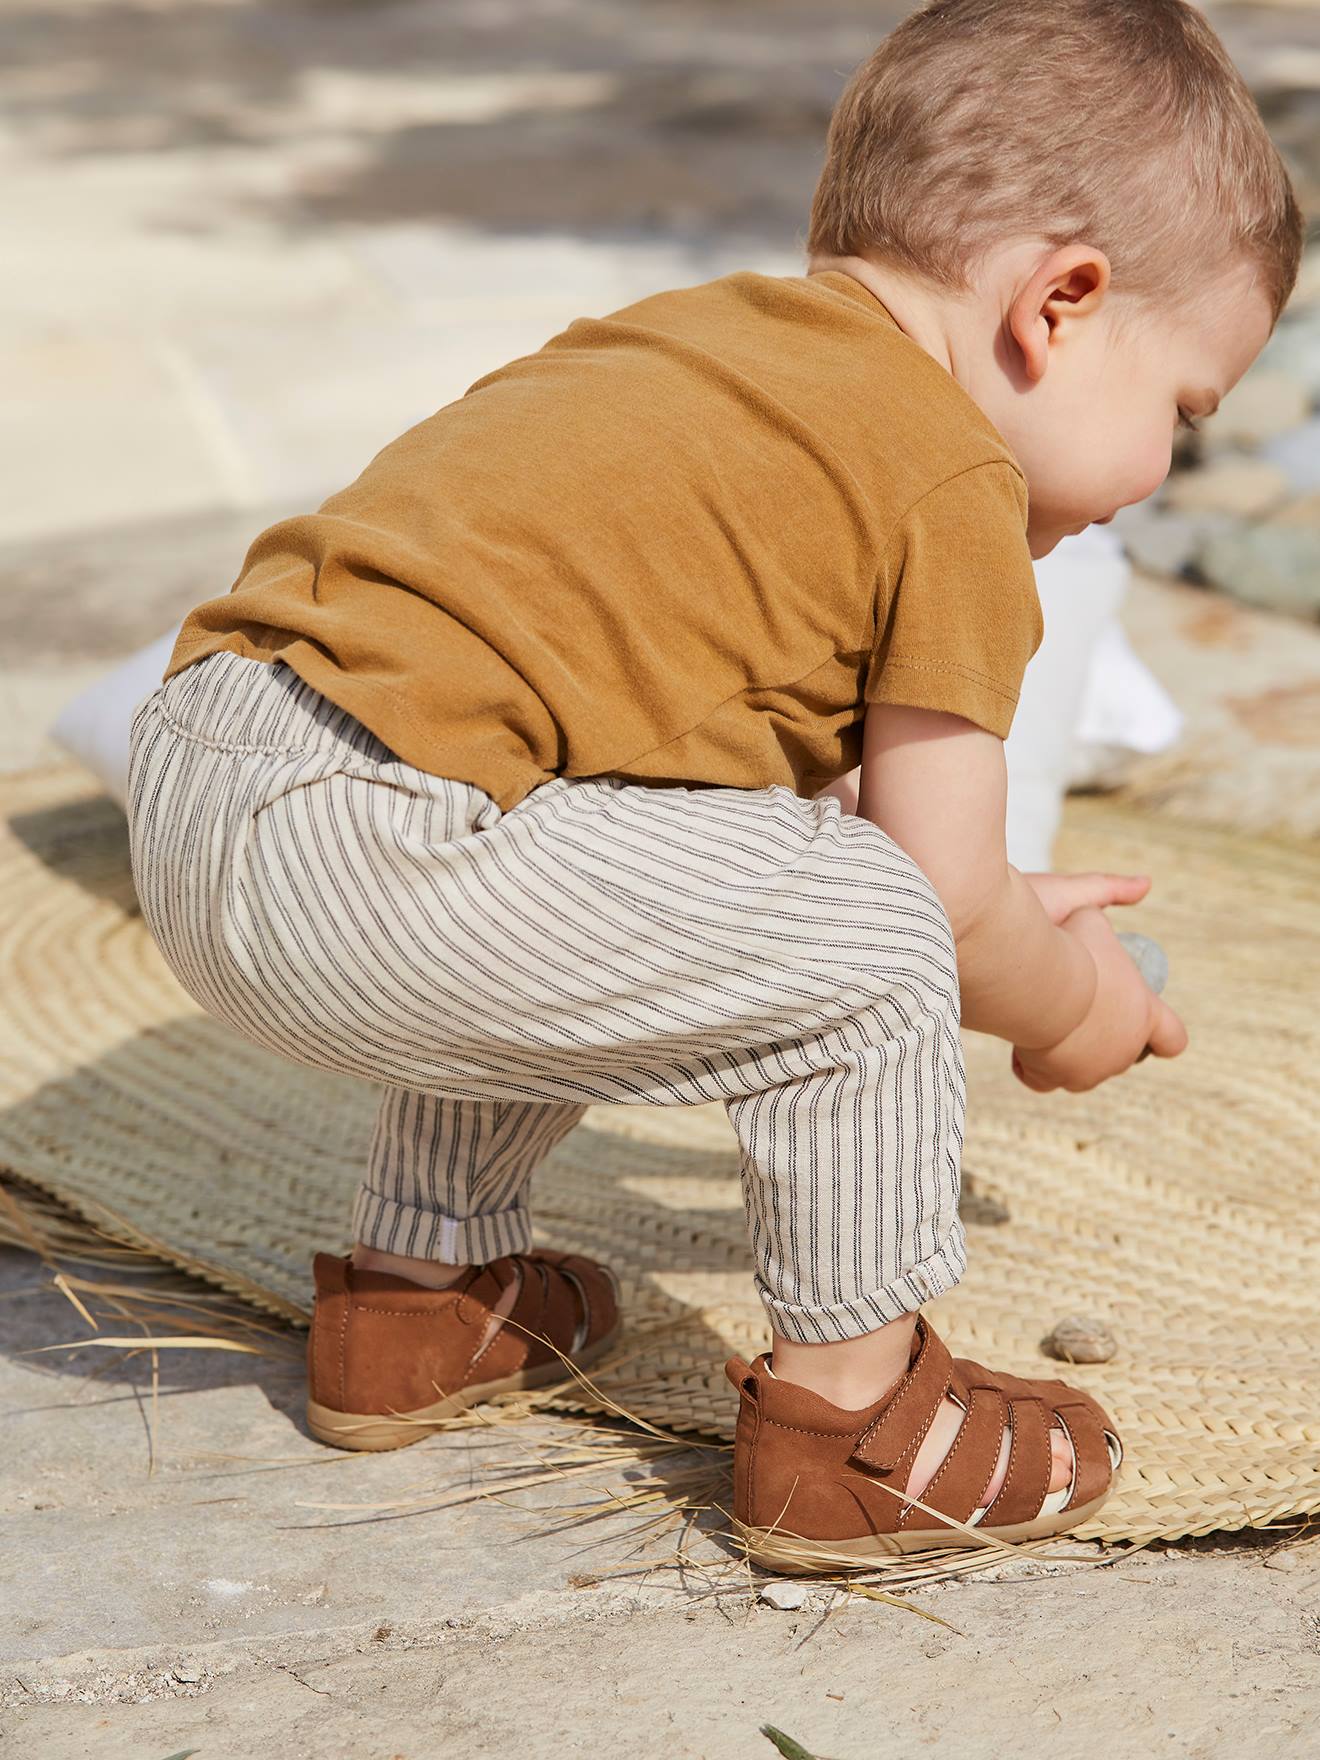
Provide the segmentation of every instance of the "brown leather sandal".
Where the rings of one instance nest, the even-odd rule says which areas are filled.
[[[844,1411],[805,1388],[774,1377],[763,1354],[750,1365],[735,1356],[725,1369],[741,1398],[734,1453],[734,1525],[754,1563],[784,1572],[858,1568],[876,1556],[974,1546],[985,1540],[1016,1542],[1059,1534],[1079,1527],[1105,1503],[1122,1457],[1121,1443],[1110,1419],[1090,1396],[1059,1381],[1028,1380],[992,1371],[968,1359],[954,1359],[924,1319],[918,1316],[908,1372],[878,1403],[859,1411]],[[904,1494],[918,1450],[947,1395],[966,1413],[952,1443],[917,1505]],[[1068,1487],[1048,1493],[1052,1467],[1051,1428],[1058,1426],[1070,1441],[1074,1467]],[[993,1503],[981,1503],[997,1468],[1005,1428],[1011,1436],[1007,1475]],[[940,1522],[940,1515],[974,1529],[973,1534]]]
[[[390,1274],[355,1269],[348,1258],[318,1253],[313,1262],[316,1298],[308,1348],[308,1426],[316,1438],[344,1449],[376,1451],[397,1448],[423,1439],[441,1421],[499,1393],[572,1380],[560,1350],[580,1369],[598,1360],[614,1343],[619,1333],[618,1282],[607,1268],[584,1256],[543,1249],[504,1257],[471,1271],[447,1289],[431,1290]],[[511,1281],[518,1289],[507,1323],[492,1312]]]

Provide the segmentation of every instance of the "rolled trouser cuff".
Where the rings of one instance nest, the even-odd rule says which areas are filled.
[[[965,1236],[960,1222],[938,1251],[880,1289],[825,1306],[789,1302],[775,1297],[758,1275],[757,1290],[775,1332],[783,1338],[805,1344],[839,1342],[864,1335],[902,1317],[916,1313],[925,1304],[949,1292],[960,1281],[966,1266]]]
[[[362,1185],[357,1193],[352,1220],[354,1241],[381,1251],[448,1264],[485,1264],[507,1254],[528,1252],[533,1244],[530,1212],[522,1206],[466,1217],[453,1217],[443,1212],[401,1204]]]

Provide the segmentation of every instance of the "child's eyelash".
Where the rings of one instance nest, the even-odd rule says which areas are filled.
[[[1195,433],[1200,431],[1200,424],[1199,420],[1190,416],[1180,409],[1178,413],[1179,417],[1179,426]]]

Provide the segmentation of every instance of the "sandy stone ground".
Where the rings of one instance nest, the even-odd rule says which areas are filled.
[[[260,5],[241,0],[14,0],[0,20],[0,135],[6,156],[0,398],[0,768],[44,762],[50,714],[80,686],[231,580],[258,529],[334,489],[399,430],[580,313],[739,266],[791,273],[826,122],[844,75],[906,7],[883,0],[482,0]],[[1320,1702],[1320,1549],[1295,1536],[1220,1538],[1052,1571],[910,1591],[908,1608],[814,1592],[796,1613],[767,1607],[736,1577],[713,1530],[694,1540],[700,1570],[640,1575],[636,1517],[610,1508],[611,1477],[394,1515],[359,1506],[449,1499],[498,1465],[554,1451],[560,1424],[439,1437],[394,1457],[339,1457],[302,1431],[298,1362],[173,1354],[153,1409],[147,1360],[92,1350],[32,1355],[83,1330],[33,1257],[0,1250],[0,1755],[143,1760],[317,1755],[318,1760],[581,1754],[726,1760],[772,1756],[767,1721],[831,1760],[999,1759],[1039,1743],[1066,1757],[1314,1755]],[[1248,801],[1259,757],[1223,706],[1236,640],[1251,650],[1251,701],[1320,681],[1315,632],[1150,580],[1134,600],[1133,630],[1186,709],[1214,729],[1217,787]],[[1320,211],[1320,7],[1301,1],[1211,8],[1291,159],[1310,212]],[[1292,716],[1252,731],[1277,740],[1280,787],[1315,779]]]
[[[815,1590],[799,1612],[780,1612],[754,1598],[712,1532],[693,1541],[694,1569],[628,1575],[672,1557],[672,1541],[641,1551],[636,1515],[609,1513],[610,1495],[630,1488],[617,1469],[586,1481],[373,1521],[366,1506],[443,1499],[522,1460],[549,1459],[563,1420],[445,1436],[391,1456],[338,1456],[302,1433],[298,1363],[178,1356],[164,1364],[154,1432],[147,1367],[82,1351],[52,1360],[21,1352],[81,1333],[73,1314],[29,1258],[0,1253],[5,1437],[0,1483],[6,1535],[0,1571],[0,1755],[159,1760],[189,1750],[214,1760],[268,1753],[331,1760],[610,1753],[624,1760],[755,1760],[775,1754],[759,1727],[767,1721],[832,1760],[908,1760],[921,1753],[999,1760],[1039,1740],[1063,1760],[1146,1760],[1149,1755],[1310,1757],[1320,1696],[1320,1547],[1251,1537],[1148,1550],[1100,1567],[1093,1548],[1075,1566],[904,1592],[905,1608]]]

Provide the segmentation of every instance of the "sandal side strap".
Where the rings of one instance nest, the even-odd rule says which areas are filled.
[[[1060,1403],[1057,1409],[1059,1419],[1066,1425],[1072,1441],[1075,1460],[1074,1479],[1071,1494],[1064,1508],[1070,1510],[1089,1503],[1104,1494],[1112,1477],[1111,1463],[1103,1426],[1090,1407],[1079,1403]]]
[[[1034,1520],[1039,1514],[1048,1492],[1052,1468],[1052,1449],[1050,1439],[1052,1416],[1038,1397],[1015,1398],[1009,1400],[1012,1437],[1007,1473],[1001,1490],[985,1516],[983,1526],[1011,1525]]]
[[[1008,1413],[1007,1402],[997,1388],[980,1386],[972,1388],[965,1398],[966,1412],[949,1451],[922,1494],[922,1501],[941,1514],[966,1524],[981,1505],[996,1468]],[[898,1526],[929,1526],[929,1517],[914,1505],[906,1507]],[[955,1375],[954,1394],[959,1392]]]
[[[618,1310],[614,1292],[614,1285],[606,1268],[583,1255],[565,1255],[561,1265],[562,1271],[574,1280],[579,1300],[585,1304],[586,1337],[583,1345],[590,1346],[617,1324]]]

